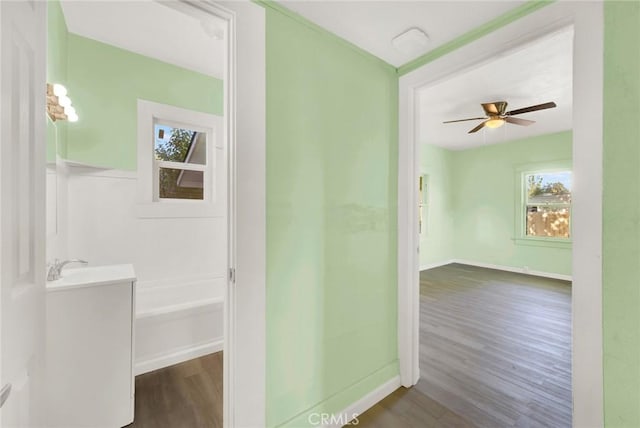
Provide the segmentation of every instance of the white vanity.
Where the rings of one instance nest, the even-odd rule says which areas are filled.
[[[47,428],[120,428],[132,422],[134,415],[134,374],[133,370],[135,303],[135,273],[132,265],[113,265],[64,270],[61,278],[47,283]]]

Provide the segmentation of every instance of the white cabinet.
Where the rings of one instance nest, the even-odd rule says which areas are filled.
[[[134,414],[134,376],[133,371],[135,303],[135,274],[131,264],[64,270],[62,279],[47,284],[47,392],[47,428],[120,428],[132,422]]]

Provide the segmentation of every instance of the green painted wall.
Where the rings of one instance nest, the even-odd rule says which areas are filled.
[[[604,86],[604,125],[603,270],[604,370],[605,425],[610,428],[628,428],[640,426],[640,77],[640,3],[636,1],[606,1],[605,5]]]
[[[427,233],[421,236],[421,251],[420,262],[422,267],[457,259],[521,268],[527,266],[532,270],[571,275],[571,249],[551,246],[536,246],[517,244],[513,241],[515,229],[516,168],[525,164],[570,160],[572,156],[572,135],[570,131],[500,144],[490,145],[468,150],[452,151],[429,145],[422,145],[421,173],[428,175]]]
[[[316,411],[339,411],[398,374],[396,334],[397,302],[396,222],[397,210],[397,76],[393,68],[356,51],[336,38],[280,11],[267,6],[267,299],[267,426],[309,426],[308,415]]]
[[[453,187],[453,163],[455,152],[431,145],[423,145],[421,149],[421,174],[428,174],[426,197],[426,207],[423,207],[423,230],[420,241],[420,264],[422,268],[432,264],[444,262],[455,258],[454,249],[454,219],[455,211],[453,203],[453,198],[455,191]]]
[[[58,0],[51,0],[47,4],[47,82],[52,84],[56,83],[67,84],[67,29],[65,20],[60,3]],[[47,162],[55,162],[57,153],[64,157],[66,154],[66,147],[67,123],[63,121],[54,122],[49,119],[47,114]]]
[[[137,98],[213,114],[223,114],[223,84],[220,80],[70,33],[68,37],[68,91],[80,118],[78,122],[69,125],[67,141],[67,159],[98,166],[128,170],[135,170],[137,166]]]
[[[572,159],[572,134],[567,132],[535,137],[507,143],[490,145],[454,153],[453,193],[455,210],[455,256],[459,259],[521,268],[527,266],[532,270],[571,275],[571,248],[545,247],[517,244],[513,240],[516,228],[515,201],[516,177],[516,169],[519,165]]]

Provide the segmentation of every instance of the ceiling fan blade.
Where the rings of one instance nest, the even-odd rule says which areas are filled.
[[[489,116],[498,114],[498,109],[495,103],[483,103],[481,104],[487,116],[488,115]]]
[[[451,123],[467,121],[476,120],[484,120],[487,118],[485,117],[478,117],[476,118],[470,118],[466,119],[456,120],[447,121],[443,122],[444,124]]]
[[[534,123],[535,123],[535,121],[518,118],[510,117],[508,116],[504,118],[506,122],[518,125],[524,126],[528,126]]]
[[[484,121],[474,128],[467,133],[471,134],[469,133],[474,133],[478,131],[484,127],[486,122],[487,121]]]
[[[555,102],[548,102],[541,104],[527,107],[510,111],[505,113],[506,115],[510,115],[511,116],[525,113],[546,109],[553,108],[557,107],[556,106]]]
[[[487,116],[498,115],[503,115],[505,111],[508,104],[506,101],[498,101],[491,103],[485,103],[481,104]]]

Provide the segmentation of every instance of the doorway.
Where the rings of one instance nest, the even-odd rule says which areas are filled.
[[[56,300],[74,300],[76,291],[59,291],[53,278],[47,282],[47,341],[48,391],[49,410],[46,417],[50,426],[106,424],[140,426],[176,423],[175,416],[196,426],[202,420],[213,426],[223,426],[223,358],[226,296],[229,285],[229,188],[234,188],[229,179],[228,99],[229,25],[225,17],[180,3],[139,2],[83,4],[63,1],[48,1],[48,112],[47,133],[51,147],[48,178],[55,193],[49,200],[51,226],[48,260],[86,259],[89,265],[81,269],[60,268],[61,277],[86,276],[122,265],[130,266],[135,278],[129,312],[130,347],[124,348],[120,334],[106,329],[102,341],[114,340],[106,349],[120,349],[119,354],[131,354],[127,370],[124,361],[111,368],[97,356],[78,357],[82,368],[92,359],[97,368],[76,377],[66,376],[65,400],[55,399],[65,381],[51,376],[62,371],[64,349],[58,349],[58,323],[65,323],[91,301],[81,303],[58,314]],[[106,399],[99,404],[112,415],[108,416],[73,394],[99,383]],[[121,322],[109,309],[95,323],[97,330]],[[135,376],[135,384],[127,388],[125,369]],[[62,411],[69,402],[83,411]],[[66,351],[83,345],[67,341]],[[129,400],[124,400],[128,389],[133,391]],[[103,380],[99,366],[109,375]],[[175,407],[189,410],[180,414]],[[82,343],[91,343],[89,336]]]
[[[602,4],[554,4],[520,19],[425,65],[421,68],[401,77],[400,82],[400,119],[399,238],[399,350],[402,384],[407,387],[415,385],[420,377],[419,294],[418,281],[418,223],[416,218],[417,192],[413,192],[418,181],[420,150],[415,133],[417,120],[415,110],[418,88],[445,80],[473,66],[486,63],[495,57],[520,48],[523,44],[568,25],[573,25],[575,30],[573,66],[573,175],[580,185],[573,188],[574,213],[573,226],[572,273],[573,277],[572,314],[573,336],[572,350],[573,398],[573,426],[590,425],[602,420],[602,405],[601,268],[601,195],[602,101]]]
[[[252,183],[264,181],[264,92],[264,9],[254,4],[226,4],[224,8],[212,2],[199,2],[196,9],[223,17],[229,24],[228,53],[231,59],[226,70],[229,76],[225,93],[229,140],[229,182],[234,184],[229,192],[230,243],[234,243],[229,258],[230,274],[225,268],[224,277],[234,284],[242,284],[242,288],[226,287],[230,296],[225,300],[224,319],[234,320],[233,327],[225,321],[225,372],[225,425],[264,425],[264,370],[260,356],[264,354],[264,331],[254,325],[263,325],[264,309],[264,244],[264,198],[264,189]],[[41,368],[42,348],[37,348],[33,358],[27,358],[21,347],[9,346],[7,341],[18,336],[15,324],[4,322],[12,311],[9,300],[2,298],[2,380],[8,384],[13,382],[13,391],[10,395],[3,390],[2,422],[9,426],[43,424],[43,400],[40,394],[44,388]],[[9,30],[18,28],[27,33],[25,40],[34,41],[31,52],[39,65],[31,75],[35,82],[45,81],[46,3],[3,2],[0,11],[3,33],[2,90],[4,102],[11,99],[8,95],[13,85],[11,67],[17,65],[11,58]],[[44,143],[34,148],[36,169],[31,182],[40,197],[30,197],[28,193],[20,193],[37,211],[33,217],[36,232],[29,236],[35,241],[36,257],[31,261],[40,267],[35,272],[45,272],[45,156]],[[12,129],[7,115],[3,114],[2,131],[2,204],[11,204],[15,183],[9,174],[10,156],[3,156],[13,148],[9,143],[23,140],[6,137]],[[33,340],[43,346],[44,311],[23,311],[33,329]],[[28,382],[16,382],[6,365],[13,355],[27,370]],[[37,118],[42,117],[43,121],[23,124],[31,131],[23,134],[45,142],[44,115],[33,115]],[[23,98],[34,112],[45,111],[44,99],[35,90]],[[10,272],[8,267],[16,253],[7,248],[1,261],[3,275]],[[1,232],[4,242],[10,242],[9,237],[14,228],[3,220]],[[44,275],[37,275],[39,302],[44,302]],[[12,290],[10,278],[2,277],[3,295]],[[31,380],[35,386],[29,388],[34,394],[17,394],[20,388],[31,385]],[[243,193],[242,203],[238,205],[234,196],[236,189]],[[242,89],[241,93],[235,93],[236,82]],[[242,150],[236,151],[236,141],[241,143]],[[174,3],[179,6],[192,7],[181,3]],[[23,17],[34,23],[22,22]]]

